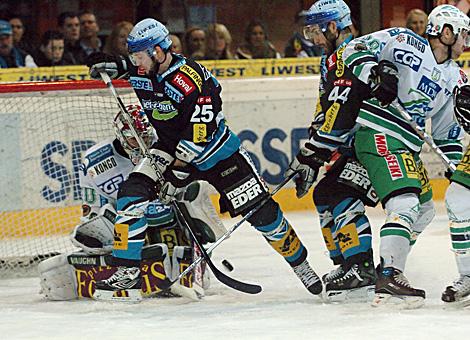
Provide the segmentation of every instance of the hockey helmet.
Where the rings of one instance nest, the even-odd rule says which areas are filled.
[[[137,105],[127,105],[126,109],[132,120],[134,129],[147,147],[149,147],[154,141],[155,132],[141,106]],[[122,112],[118,112],[114,120],[114,125],[115,135],[127,153],[131,156],[142,154],[137,141],[134,136]]]
[[[428,23],[426,29],[426,33],[431,36],[439,36],[446,25],[450,26],[454,34],[457,35],[463,31],[469,32],[470,26],[470,20],[468,16],[455,6],[449,5],[441,5],[434,8],[431,12],[428,17]],[[465,41],[466,46],[470,46],[470,37],[467,36],[466,43]]]
[[[129,34],[127,40],[129,55],[132,63],[135,65],[136,63],[132,56],[135,52],[146,51],[148,56],[151,57],[155,54],[154,47],[159,46],[165,52],[169,50],[172,42],[169,36],[169,32],[167,28],[157,20],[151,18],[147,18],[137,23]]]
[[[304,35],[306,39],[312,39],[311,33],[314,25],[318,25],[322,32],[326,31],[329,22],[333,21],[337,23],[338,30],[342,30],[348,26],[352,25],[351,12],[347,4],[342,0],[320,0],[315,2],[306,13],[305,20]]]

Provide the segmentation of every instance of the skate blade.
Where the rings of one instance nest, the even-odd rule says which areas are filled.
[[[448,310],[457,309],[462,309],[470,306],[470,296],[468,296],[460,300],[453,302],[447,302],[443,301],[444,310],[445,309],[450,309]]]
[[[401,309],[416,309],[421,308],[424,304],[424,298],[416,296],[404,296],[394,295],[382,293],[376,293],[374,298],[371,304],[372,307],[387,307]]]
[[[325,292],[323,298],[324,302],[329,303],[339,303],[348,301],[353,302],[366,302],[370,301],[374,298],[375,292],[375,285],[369,285],[371,286],[366,286],[358,288],[347,290],[332,290]]]
[[[103,290],[95,290],[93,295],[93,299],[100,301],[114,301],[128,303],[138,303],[142,300],[142,296],[140,290],[132,289],[130,290],[113,291]]]

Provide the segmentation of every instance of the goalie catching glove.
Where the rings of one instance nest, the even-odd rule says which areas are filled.
[[[285,175],[287,178],[297,171],[300,174],[295,178],[296,192],[296,196],[299,198],[303,197],[309,190],[317,178],[320,167],[326,162],[328,161],[331,156],[331,152],[327,150],[317,148],[311,143],[307,142],[304,147],[302,147],[294,160],[290,163]]]
[[[456,87],[454,91],[454,101],[455,105],[454,110],[456,118],[459,123],[466,132],[470,134],[470,85],[465,85],[461,87]]]
[[[114,79],[126,73],[127,71],[127,62],[123,57],[119,56],[115,56],[100,52],[95,52],[90,55],[86,60],[86,64],[90,69],[89,73],[91,78],[97,80],[101,80],[100,72],[106,72],[111,79]]]

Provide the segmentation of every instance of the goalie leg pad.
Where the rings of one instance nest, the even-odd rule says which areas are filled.
[[[101,208],[98,216],[94,217],[83,223],[76,226],[70,236],[71,241],[75,246],[80,248],[87,254],[94,255],[98,255],[110,253],[113,247],[114,221],[116,213],[111,204],[106,204]]]
[[[404,272],[406,261],[410,248],[410,243],[412,231],[412,226],[416,221],[418,217],[420,208],[419,199],[416,194],[406,193],[390,198],[385,205],[387,216],[385,223],[382,227],[380,233],[381,242],[380,247],[380,254],[383,261],[383,267],[392,267]]]
[[[77,287],[74,267],[67,262],[67,255],[61,254],[43,261],[38,265],[38,269],[41,289],[40,293],[44,295],[46,299],[56,301],[73,300],[78,298],[77,291]]]

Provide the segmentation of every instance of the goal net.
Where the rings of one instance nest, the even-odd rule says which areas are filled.
[[[94,144],[113,135],[112,121],[118,110],[114,99],[102,83],[97,81],[76,81],[69,82],[0,84],[0,125],[2,129],[0,136],[0,221],[0,277],[34,275],[38,264],[42,259],[74,249],[68,236],[79,220],[81,213],[81,195],[78,180],[79,168],[83,153]],[[119,81],[115,84],[126,105],[138,100],[126,81]]]

